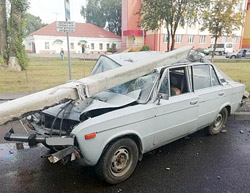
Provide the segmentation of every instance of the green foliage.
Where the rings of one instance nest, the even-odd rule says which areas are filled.
[[[217,43],[217,39],[223,35],[231,35],[234,30],[238,30],[242,24],[243,22],[243,14],[245,14],[241,11],[235,12],[236,9],[237,11],[237,7],[241,2],[241,0],[224,0],[216,1],[218,0],[215,0],[211,1],[211,8],[203,11],[202,20],[203,18],[202,26],[201,30],[206,30],[206,29],[213,35],[211,36],[215,38],[215,44]],[[215,45],[214,48],[212,56],[212,60],[213,60],[215,49]]]
[[[106,27],[108,30],[119,35],[121,35],[121,0],[88,0],[86,8],[82,6],[80,13],[86,20],[86,22],[94,24],[102,28]]]
[[[36,31],[41,28],[45,26],[46,25],[48,25],[43,23],[42,22],[41,18],[33,15],[29,13],[28,12],[25,16],[25,20],[24,22],[25,26],[24,31],[24,37],[28,36],[30,34],[35,31]]]
[[[141,25],[145,30],[158,30],[163,24],[165,28],[166,27],[168,35],[168,50],[173,50],[175,43],[175,34],[178,26],[183,26],[186,24],[190,25],[196,22],[199,15],[201,15],[204,10],[208,8],[210,0],[168,0],[170,1],[162,0],[144,0],[142,3],[142,7],[139,14],[140,14],[142,18]],[[170,46],[170,41],[171,43],[171,49]]]
[[[149,47],[150,46],[144,45],[141,49],[141,51],[149,51],[150,50]]]

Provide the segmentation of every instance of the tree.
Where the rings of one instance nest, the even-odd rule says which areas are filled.
[[[7,24],[6,7],[6,0],[0,0],[0,58],[4,58],[2,59],[7,60]]]
[[[201,30],[206,30],[206,29],[211,33],[213,38],[214,38],[214,46],[212,54],[212,62],[213,60],[215,51],[218,38],[222,36],[223,35],[231,35],[233,31],[238,30],[242,24],[243,20],[243,12],[239,11],[235,11],[237,10],[237,6],[242,1],[240,0],[211,0],[211,5],[210,9],[205,10],[202,17],[203,21]]]
[[[116,35],[121,35],[121,0],[88,0],[87,2],[87,6],[85,7],[82,6],[80,13],[86,20],[86,22],[94,24],[102,28],[105,28],[112,32],[118,34]]]
[[[47,24],[42,23],[42,21],[40,17],[32,15],[32,14],[27,13],[25,18],[24,25],[25,23],[24,37],[28,36],[30,34],[35,31],[36,31],[41,28],[45,26],[46,24],[47,26]]]
[[[175,43],[175,37],[176,31],[179,26],[183,26],[186,24],[190,25],[198,21],[199,16],[209,5],[210,0],[144,0],[142,3],[142,7],[139,13],[142,19],[141,22],[141,26],[146,30],[155,30],[159,29],[163,25],[167,30],[167,40],[168,44],[167,47],[168,51],[174,49]],[[170,45],[171,42],[171,47]]]
[[[101,4],[103,9],[104,15],[106,19],[107,25],[107,29],[112,32],[118,35],[121,35],[121,0],[102,0]]]
[[[27,65],[28,61],[26,52],[22,43],[24,35],[24,21],[26,12],[28,8],[28,1],[26,0],[10,0],[11,8],[9,22],[8,27],[9,35],[8,40],[9,38],[9,53],[8,68],[15,70],[19,70],[21,67],[22,71]]]

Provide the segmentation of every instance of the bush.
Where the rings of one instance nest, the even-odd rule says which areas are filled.
[[[114,53],[118,51],[114,48],[108,48],[107,51],[108,52]]]
[[[149,47],[150,46],[144,45],[141,49],[141,51],[149,51],[150,50]]]

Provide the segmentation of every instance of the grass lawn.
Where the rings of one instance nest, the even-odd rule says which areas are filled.
[[[250,89],[250,60],[241,61],[233,60],[230,61],[226,60],[221,60],[219,61],[215,61],[214,64],[226,74],[235,81],[241,82],[246,85],[246,89],[249,93]]]
[[[0,71],[0,93],[6,93],[29,92],[33,92],[42,90],[56,86],[67,82],[69,78],[68,71],[68,64],[67,60],[61,62],[60,58],[31,58],[30,61],[29,66],[26,71],[18,72]],[[250,61],[224,60],[215,61],[215,65],[217,66],[231,78],[236,81],[240,81],[246,85],[249,92],[250,90]],[[95,61],[84,61],[79,59],[71,58],[72,70],[72,79],[79,79],[84,77],[88,75],[92,69]]]
[[[33,92],[42,90],[56,86],[67,82],[69,78],[68,68],[68,64],[67,57],[65,61],[62,61],[58,58],[30,58],[29,66],[26,71],[18,72],[0,71],[0,93],[6,93],[29,92]],[[79,79],[84,77],[88,75],[92,69],[95,61],[85,61],[78,59],[72,58],[71,61],[72,75],[72,79]]]

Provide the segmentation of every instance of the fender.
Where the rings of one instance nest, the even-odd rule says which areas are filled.
[[[115,140],[116,140],[123,137],[128,136],[133,138],[137,144],[140,152],[140,159],[142,158],[142,154],[144,149],[144,146],[142,142],[142,136],[139,135],[136,131],[130,130],[126,130],[125,131],[123,127],[112,130],[105,130],[107,131],[96,132],[96,136],[95,138],[86,140],[82,131],[80,135],[79,132],[76,136],[79,147],[83,156],[83,160],[81,162],[82,165],[87,165],[92,166],[96,165],[104,151],[108,148],[109,144]]]

